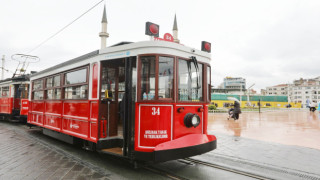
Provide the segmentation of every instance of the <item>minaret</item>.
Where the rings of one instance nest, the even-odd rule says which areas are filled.
[[[180,41],[178,38],[178,30],[177,26],[176,13],[175,15],[173,27],[173,34],[174,42],[179,43]]]
[[[102,26],[102,30],[99,34],[99,35],[101,38],[101,49],[102,49],[106,48],[107,42],[106,44],[106,40],[109,36],[109,33],[107,33],[107,21],[106,12],[106,8],[104,5],[104,8],[102,20],[101,22]]]

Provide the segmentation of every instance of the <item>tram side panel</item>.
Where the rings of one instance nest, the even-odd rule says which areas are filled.
[[[3,114],[11,114],[12,112],[12,110],[13,98],[6,97],[2,97],[1,99],[0,97],[0,113]]]
[[[42,100],[31,100],[29,104],[28,123],[43,127],[48,129],[89,141],[97,142],[98,138],[98,120],[99,100],[95,99],[96,100],[89,99],[77,99],[63,100],[65,99],[49,100],[46,99]],[[93,85],[96,87],[91,87],[96,90],[89,89],[88,93],[97,93],[97,81],[98,74],[97,67],[92,70],[93,75],[89,77],[93,77],[88,81],[93,81]],[[47,79],[45,77],[43,80]]]

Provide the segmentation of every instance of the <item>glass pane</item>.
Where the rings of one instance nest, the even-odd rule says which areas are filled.
[[[208,94],[208,101],[211,102],[211,67],[210,66],[206,66],[208,67],[207,70],[207,87],[208,89],[207,88]]]
[[[49,89],[51,90],[47,90],[47,99],[61,99],[61,89]]]
[[[65,83],[66,85],[71,84],[83,83],[86,82],[87,74],[87,69],[82,69],[80,70],[79,70],[68,73],[65,74]]]
[[[141,66],[142,64],[141,73],[141,99],[144,100],[154,100],[155,98],[155,57],[142,57],[141,60]]]
[[[104,66],[102,69],[101,92],[101,98],[103,99],[108,98],[113,100],[114,102],[115,100],[115,92],[116,68],[113,68]],[[107,96],[109,97],[106,97]]]
[[[36,80],[38,81],[34,81],[33,91],[34,90],[44,89],[43,88],[43,80]]]
[[[2,87],[2,97],[9,97],[9,87]]]
[[[65,99],[86,99],[88,96],[88,85],[84,85],[80,86],[76,86],[70,87],[65,88]]]
[[[198,68],[196,68],[195,63],[192,61],[188,61],[179,59],[179,67],[178,84],[179,84],[178,88],[179,88],[178,97],[180,101],[201,101],[203,100],[202,95],[202,70],[203,66],[202,64],[198,64]]]
[[[172,99],[173,97],[173,72],[174,74],[173,67],[173,58],[169,57],[159,57],[159,72],[158,91],[158,95],[159,99]]]
[[[53,83],[52,79],[53,81],[53,78],[51,77],[49,78],[47,78],[46,81],[46,87],[48,88],[52,87]]]
[[[60,75],[56,76],[53,78],[53,86],[55,87],[59,87],[60,85]]]
[[[19,88],[20,88],[21,94],[21,98],[23,99],[27,99],[28,98],[29,86],[28,84],[21,84]]]
[[[43,91],[35,91],[34,94],[34,100],[43,100]]]

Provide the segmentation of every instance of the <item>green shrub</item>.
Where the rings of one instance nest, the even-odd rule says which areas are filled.
[[[216,110],[217,109],[215,105],[214,104],[210,104],[208,107],[209,110]]]

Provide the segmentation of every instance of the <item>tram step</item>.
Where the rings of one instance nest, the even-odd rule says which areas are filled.
[[[118,147],[114,148],[104,149],[100,150],[104,152],[111,153],[120,155],[124,155],[123,154],[122,148]]]
[[[116,137],[101,138],[97,143],[97,149],[104,149],[115,148],[117,147],[122,148],[123,146],[123,138],[121,137],[116,136]]]

